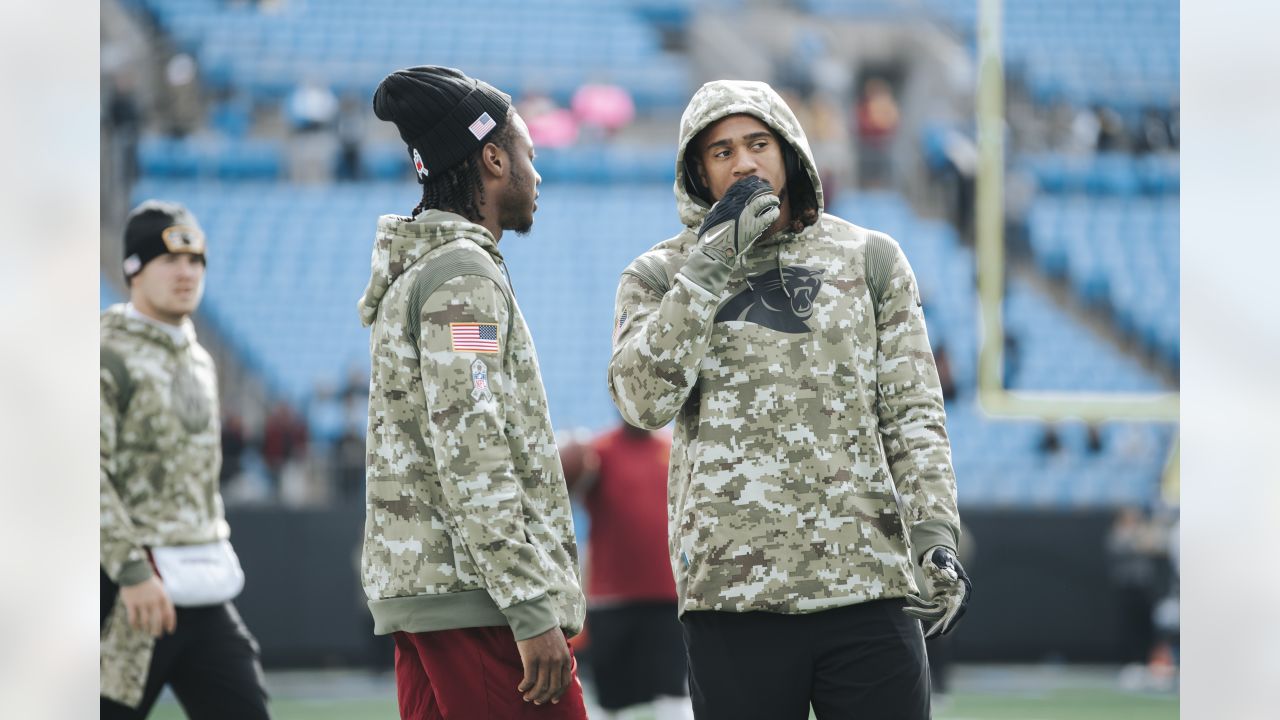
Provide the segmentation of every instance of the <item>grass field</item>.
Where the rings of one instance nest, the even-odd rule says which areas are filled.
[[[956,690],[935,708],[934,717],[938,720],[1174,720],[1179,717],[1179,701],[1173,692],[1157,693],[1126,692],[1117,688],[1114,669],[1049,668],[1030,666],[1018,668],[960,668],[953,682]],[[287,673],[268,676],[273,695],[272,714],[276,720],[395,720],[399,717],[390,678],[371,679],[357,673]],[[150,717],[154,720],[180,720],[186,716],[170,695],[157,704]],[[637,713],[633,720],[650,720],[645,715]]]
[[[1177,719],[1179,710],[1176,697],[1159,697],[1127,695],[1112,691],[1077,691],[1054,691],[1039,697],[1014,697],[958,693],[947,707],[934,713],[941,720],[1151,720]],[[280,700],[272,703],[272,716],[278,720],[394,720],[399,717],[394,699],[382,700]],[[178,720],[186,717],[176,703],[158,705],[151,715],[154,720]]]

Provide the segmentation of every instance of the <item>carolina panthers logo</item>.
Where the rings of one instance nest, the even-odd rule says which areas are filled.
[[[733,321],[751,322],[784,333],[799,334],[812,330],[805,321],[812,315],[814,300],[822,285],[821,272],[801,266],[789,266],[782,269],[781,273],[776,269],[747,278],[747,286],[723,305],[715,317],[714,322]]]

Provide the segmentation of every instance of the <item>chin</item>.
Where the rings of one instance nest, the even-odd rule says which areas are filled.
[[[532,216],[530,216],[524,221],[518,224],[511,229],[518,235],[523,236],[528,234],[531,230],[534,222]]]
[[[198,301],[193,302],[176,302],[166,309],[170,314],[177,315],[189,315],[194,313],[199,305]]]

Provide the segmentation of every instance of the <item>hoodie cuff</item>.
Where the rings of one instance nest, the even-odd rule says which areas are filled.
[[[919,565],[921,556],[929,550],[937,546],[944,546],[956,554],[959,540],[959,529],[953,524],[943,520],[927,520],[916,524],[910,530],[910,543],[913,554],[913,565]]]
[[[517,641],[525,640],[542,634],[560,624],[549,597],[544,594],[530,600],[515,604],[500,611],[506,618]]]
[[[149,579],[154,575],[149,561],[145,559],[128,561],[122,565],[121,569],[116,579],[117,584],[121,587],[126,587],[136,585]]]

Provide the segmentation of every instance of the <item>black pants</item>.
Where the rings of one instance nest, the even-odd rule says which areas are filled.
[[[257,645],[232,603],[217,606],[177,609],[176,631],[157,640],[149,668],[144,694],[140,705],[135,709],[104,698],[100,702],[100,717],[104,720],[140,720],[148,715],[164,686],[170,685],[190,720],[268,720],[267,698]],[[118,602],[116,586],[103,574],[102,579],[102,623],[106,620],[114,602]]]
[[[697,720],[807,720],[811,704],[817,720],[927,720],[930,716],[930,690],[927,658],[920,624],[902,612],[903,600],[880,600],[811,614],[789,615],[759,612],[744,613],[697,611],[686,612],[682,619],[689,656],[690,688]]]
[[[605,710],[618,710],[636,704],[650,702],[660,696],[682,697],[688,694],[686,685],[687,679],[686,654],[676,602],[633,602],[615,607],[589,610],[587,623],[590,637],[590,665],[595,683],[598,704]]]

